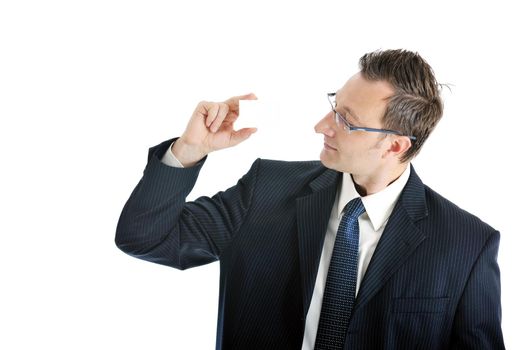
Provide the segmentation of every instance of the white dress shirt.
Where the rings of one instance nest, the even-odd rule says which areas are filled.
[[[408,165],[400,177],[383,190],[361,198],[363,204],[366,210],[359,218],[359,253],[356,294],[358,293],[359,287],[391,213],[410,175],[410,166]],[[350,174],[344,172],[342,182],[338,188],[334,204],[327,228],[314,289],[306,320],[302,350],[310,350],[314,348],[326,280],[338,226],[342,217],[342,211],[349,201],[360,196],[356,190]],[[170,147],[163,157],[162,162],[167,165],[177,167],[184,167],[173,154]]]
[[[163,163],[169,166],[180,168],[182,168],[184,167],[178,159],[173,155],[172,150],[172,145],[175,143],[173,142],[163,156],[161,160],[162,162]]]

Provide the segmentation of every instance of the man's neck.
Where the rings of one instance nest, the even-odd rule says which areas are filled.
[[[390,169],[381,169],[374,173],[369,175],[351,175],[357,191],[362,197],[382,191],[384,189],[400,177],[407,167],[409,163],[403,163]]]

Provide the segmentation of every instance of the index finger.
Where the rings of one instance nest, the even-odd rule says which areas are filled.
[[[232,97],[225,101],[225,103],[230,106],[229,107],[230,111],[238,112],[239,108],[239,101],[242,100],[257,100],[257,96],[253,93],[249,93],[249,94],[237,96]]]

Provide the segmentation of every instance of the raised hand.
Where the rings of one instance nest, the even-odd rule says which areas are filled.
[[[258,99],[252,92],[250,94],[232,97],[223,102],[209,102],[203,101],[199,103],[194,111],[182,136],[177,140],[173,146],[172,151],[176,158],[186,167],[193,165],[204,157],[209,153],[218,150],[234,146],[242,142],[248,138],[258,129],[254,128],[245,128],[238,130],[234,130],[234,123],[239,116],[239,100],[253,100]]]

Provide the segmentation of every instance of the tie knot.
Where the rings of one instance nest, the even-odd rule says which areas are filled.
[[[357,197],[346,204],[344,211],[344,216],[352,217],[357,218],[365,211],[365,209],[361,200],[359,197]]]

